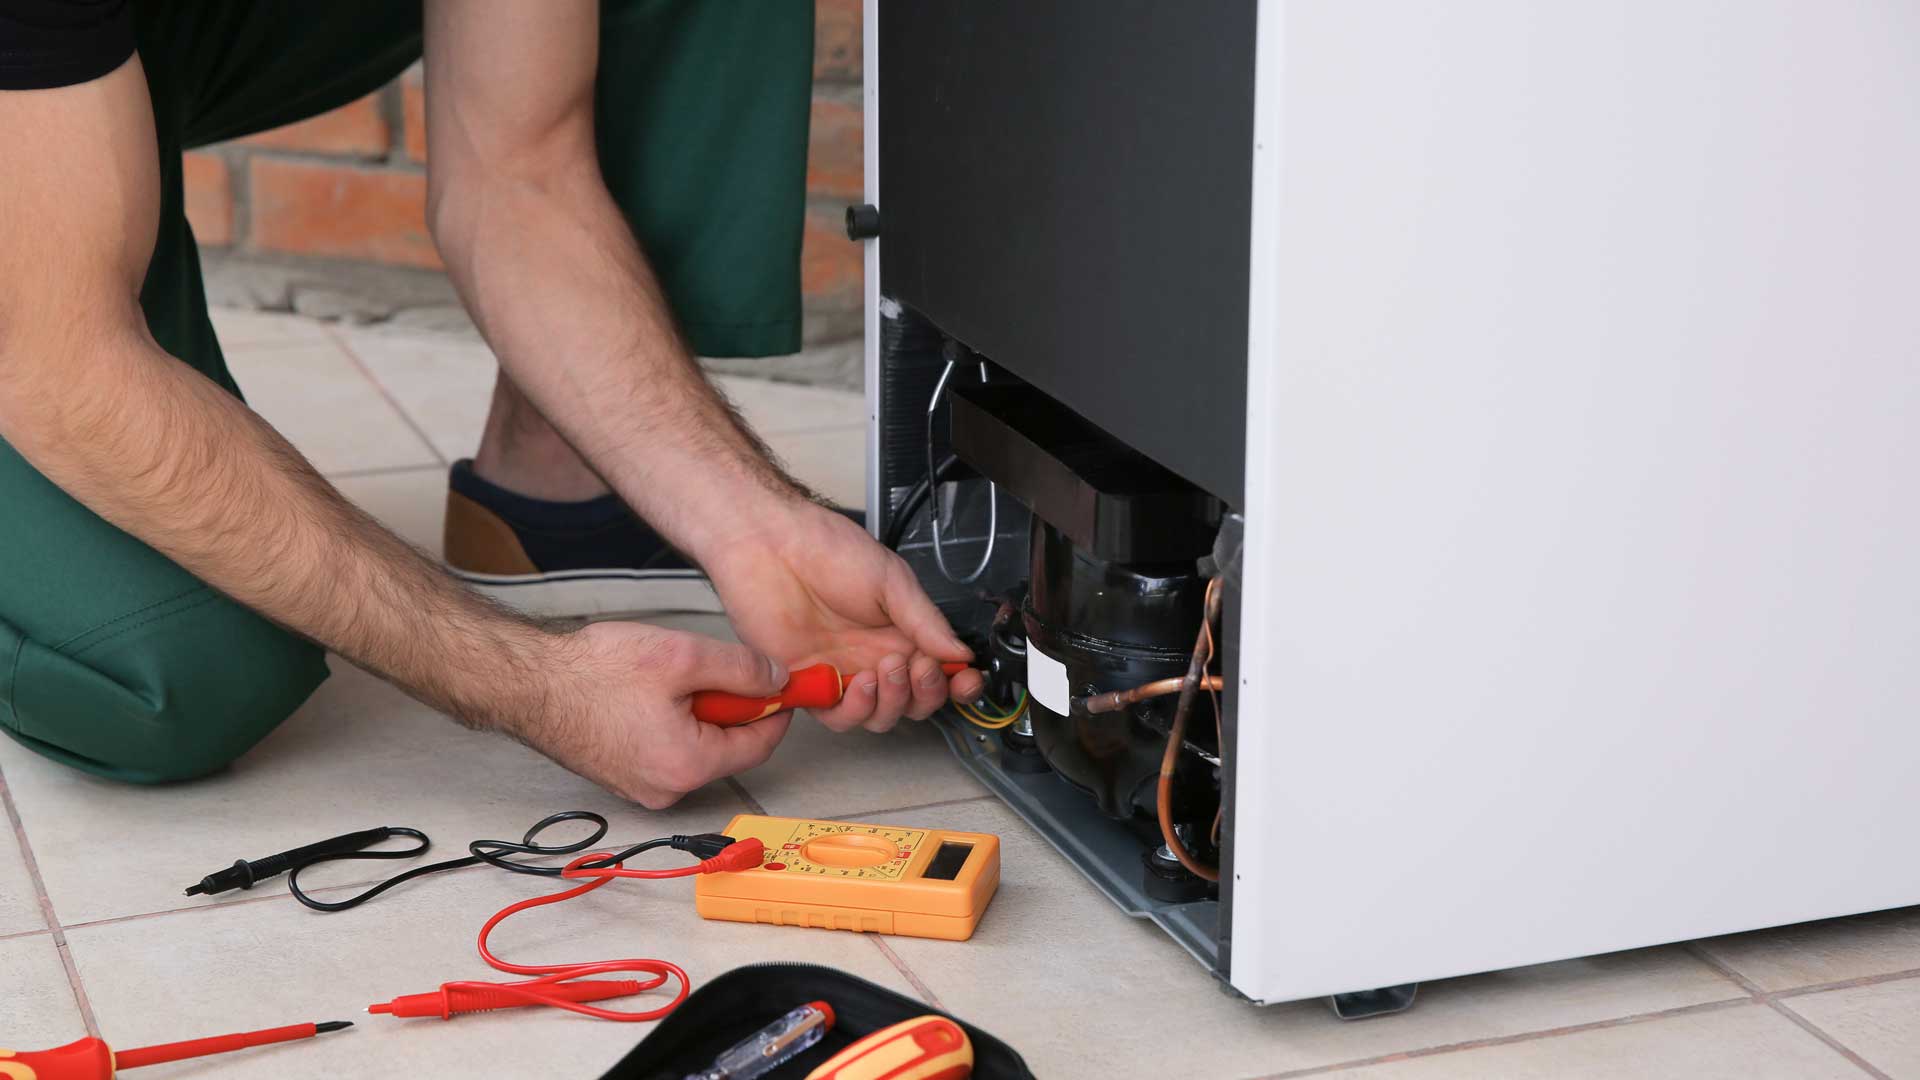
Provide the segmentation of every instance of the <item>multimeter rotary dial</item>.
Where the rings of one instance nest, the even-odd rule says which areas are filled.
[[[768,849],[767,862],[780,862],[789,871],[835,877],[897,879],[927,835],[925,831],[827,822],[805,822],[796,827],[785,843]]]
[[[809,861],[823,866],[847,868],[876,866],[895,860],[899,849],[891,842],[880,837],[862,834],[837,834],[818,837],[803,844],[800,849],[801,856]]]

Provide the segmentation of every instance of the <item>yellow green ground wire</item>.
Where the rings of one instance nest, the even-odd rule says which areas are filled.
[[[964,703],[955,702],[954,707],[963,717],[976,726],[989,730],[999,730],[1012,725],[1024,715],[1030,704],[1030,698],[1027,692],[1023,691],[1019,704],[1012,713],[1005,715],[997,715],[986,713]]]

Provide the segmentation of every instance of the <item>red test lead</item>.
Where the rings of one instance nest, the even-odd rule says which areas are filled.
[[[437,1017],[448,1020],[454,1015],[510,1008],[546,1005],[546,1001],[517,997],[495,990],[449,984],[433,992],[399,996],[386,1003],[377,1003],[367,1007],[367,1013],[391,1015],[402,1018]],[[554,984],[544,988],[544,996],[576,1003],[600,1001],[638,994],[658,983],[635,980],[595,980]]]
[[[501,921],[521,911],[568,900],[599,888],[616,878],[666,879],[750,869],[763,862],[764,844],[755,838],[734,841],[724,836],[675,837],[676,845],[695,854],[719,847],[718,852],[692,865],[659,869],[627,869],[605,852],[577,857],[560,870],[559,877],[586,882],[566,891],[516,902],[496,913],[481,927],[477,945],[482,959],[497,970],[534,977],[513,982],[459,981],[444,983],[438,991],[404,996],[368,1007],[369,1012],[405,1017],[451,1017],[464,1013],[516,1007],[541,1006],[560,1008],[601,1019],[632,1022],[656,1020],[668,1014],[686,998],[691,983],[683,970],[667,961],[637,958],[580,964],[520,965],[499,959],[488,947],[489,934]],[[654,1009],[633,1012],[605,1009],[588,1003],[645,992],[662,986],[672,979],[679,987],[672,1000]],[[585,977],[635,971],[651,977],[639,980],[581,980]]]

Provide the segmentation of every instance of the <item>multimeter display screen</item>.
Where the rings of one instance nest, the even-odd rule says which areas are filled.
[[[962,867],[973,850],[972,845],[963,843],[943,842],[921,877],[936,880],[955,880]]]

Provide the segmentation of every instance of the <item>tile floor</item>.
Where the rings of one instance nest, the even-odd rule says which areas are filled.
[[[992,830],[1005,838],[1003,886],[974,940],[964,944],[701,922],[680,883],[623,883],[503,929],[496,941],[509,956],[554,959],[656,954],[683,964],[698,982],[747,961],[793,959],[832,964],[958,1012],[1010,1040],[1041,1077],[1782,1077],[1920,1076],[1920,908],[1450,980],[1428,985],[1409,1014],[1343,1025],[1315,1001],[1258,1010],[1227,998],[1167,937],[1122,915],[955,765],[932,730],[838,737],[802,722],[773,761],[658,814],[622,805],[515,744],[461,730],[372,678],[336,664],[336,675],[298,715],[225,776],[152,791],[116,787],[52,766],[0,738],[0,790],[10,827],[0,828],[0,1032],[11,1045],[48,1046],[94,1031],[120,1045],[307,1019],[360,1018],[355,1030],[313,1042],[144,1071],[149,1077],[598,1076],[645,1028],[533,1013],[405,1022],[359,1014],[365,1003],[489,973],[472,952],[472,933],[488,912],[531,891],[526,880],[475,869],[420,883],[348,914],[318,915],[291,902],[282,883],[194,902],[178,890],[223,862],[382,822],[419,826],[452,850],[468,838],[512,836],[552,809],[580,807],[608,814],[621,839],[714,827],[743,809]],[[494,372],[486,348],[470,338],[330,326],[290,317],[223,312],[216,320],[252,400],[356,500],[416,544],[437,546],[445,462],[471,450]],[[860,499],[860,400],[828,391],[728,378],[726,388],[796,470],[836,499]],[[338,868],[318,884],[340,887],[375,875]],[[688,618],[682,625],[724,635],[724,620]]]

